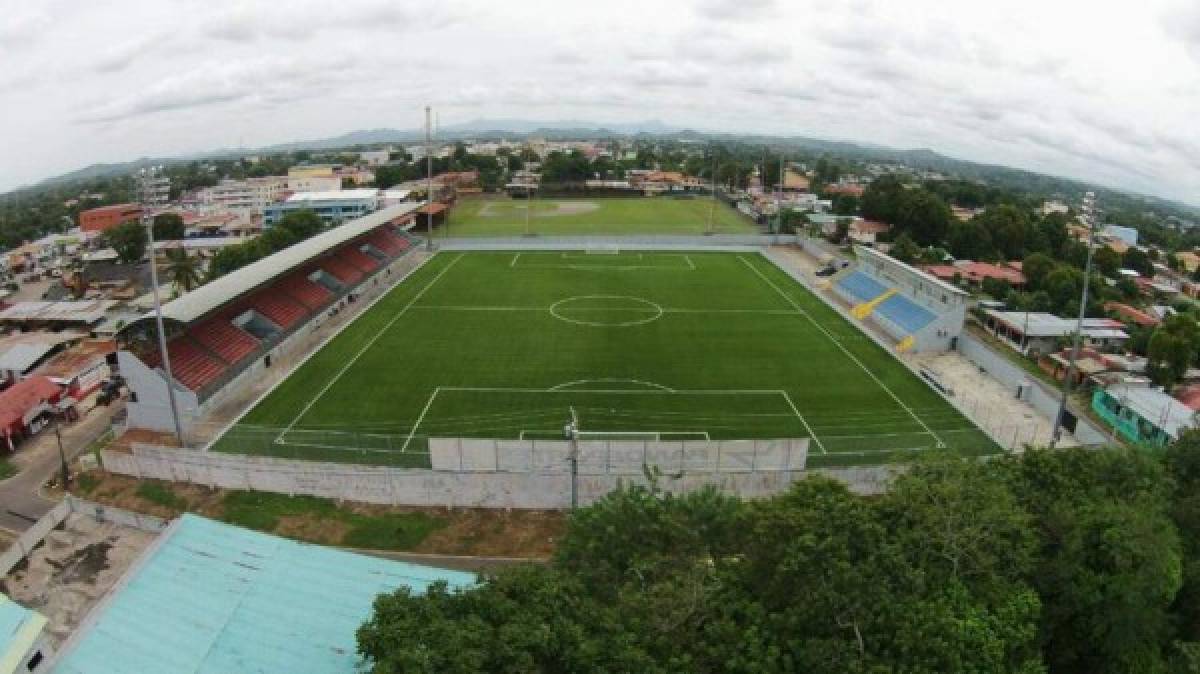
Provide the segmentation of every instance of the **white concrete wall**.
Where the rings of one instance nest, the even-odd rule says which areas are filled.
[[[128,426],[165,432],[175,432],[170,406],[165,375],[159,370],[150,368],[129,351],[118,351],[118,366],[130,389],[136,395],[137,401],[127,403]],[[177,404],[185,433],[201,413],[196,394],[181,386],[175,386]]]
[[[451,463],[469,465],[466,469],[430,470],[338,464],[235,455],[135,444],[131,453],[104,451],[101,459],[106,470],[127,475],[235,489],[309,495],[369,503],[424,506],[560,509],[570,506],[571,479],[565,447],[538,442],[539,458],[522,463],[519,452],[533,447],[510,447],[511,451],[497,451],[498,441],[490,448],[472,442],[446,441],[438,463],[445,466]],[[759,498],[785,491],[792,482],[805,476],[802,469],[807,440],[728,443],[689,452],[679,443],[662,443],[664,448],[645,447],[646,443],[590,443],[582,448],[578,484],[579,504],[589,504],[616,488],[619,483],[645,483],[640,460],[643,450],[662,459],[660,487],[670,492],[684,492],[711,485],[746,498]],[[492,470],[489,457],[500,457],[501,465]],[[600,451],[600,444],[610,444],[611,454]],[[630,452],[622,459],[616,456],[621,450]],[[865,488],[874,489],[875,482],[868,481]]]

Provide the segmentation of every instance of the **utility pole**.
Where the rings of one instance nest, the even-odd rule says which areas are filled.
[[[432,147],[431,112],[431,107],[427,105],[425,109],[427,176],[427,232],[426,251],[432,251],[433,208],[433,180]]]
[[[780,168],[778,182],[777,212],[776,217],[777,221],[775,231],[775,243],[778,243],[778,237],[782,230],[783,195],[784,173],[784,159],[781,153],[780,160]]]
[[[68,463],[65,454],[60,430],[62,410],[58,410],[55,415],[54,428],[60,458],[61,476],[61,485],[65,491],[69,483],[69,474]]]
[[[572,510],[577,509],[578,493],[578,445],[579,423],[575,407],[569,406],[571,418],[564,428],[564,434],[569,442],[569,450],[568,459],[570,470],[570,505]]]
[[[717,201],[717,158],[715,148],[712,149],[712,177],[711,181],[712,191],[712,200],[710,206],[709,212],[707,233],[711,236],[714,232],[714,224],[715,212]]]
[[[1081,345],[1083,322],[1086,313],[1089,284],[1095,241],[1095,194],[1089,191],[1085,194],[1082,207],[1084,220],[1088,230],[1087,239],[1087,253],[1082,291],[1076,328],[1070,355],[1059,408],[1050,440],[1050,448],[1054,447],[1060,438],[1064,419],[1067,412],[1067,405]]]
[[[151,278],[156,327],[161,360],[166,379],[167,392],[176,436],[180,447],[186,447],[185,438],[177,403],[174,386],[174,380],[165,336],[157,271],[154,234],[153,229],[153,218],[149,215],[152,204],[151,185],[154,172],[142,169],[140,174],[142,190],[142,225],[147,229]]]

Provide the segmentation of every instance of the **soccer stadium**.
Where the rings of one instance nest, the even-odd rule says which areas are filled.
[[[934,448],[975,455],[999,451],[991,439],[890,351],[944,348],[963,312],[935,281],[878,253],[824,281],[844,304],[842,308],[807,289],[763,247],[710,242],[657,248],[655,242],[514,243],[501,247],[445,244],[433,254],[400,225],[407,207],[395,207],[343,225],[210,284],[164,307],[178,402],[189,422],[199,422],[232,406],[242,411],[201,444],[217,453],[429,469],[429,438],[481,438],[532,442],[562,440],[566,429],[577,438],[659,443],[788,438],[807,441],[807,467],[891,463]],[[131,328],[121,363],[139,397],[130,407],[130,424],[169,432],[169,403],[148,320]],[[244,394],[271,369],[295,367],[284,379],[250,401]],[[357,317],[322,336],[322,323],[339,312],[360,311]],[[864,332],[859,320],[869,320],[890,342]],[[320,336],[314,348],[288,349],[288,344]],[[922,276],[906,287],[904,272]]]

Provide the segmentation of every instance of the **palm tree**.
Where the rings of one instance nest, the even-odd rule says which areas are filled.
[[[195,258],[191,257],[182,249],[172,249],[167,251],[167,268],[168,276],[178,291],[189,292],[202,283],[199,264]]]

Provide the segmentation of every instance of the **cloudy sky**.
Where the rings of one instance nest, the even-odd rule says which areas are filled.
[[[958,157],[1050,172],[1200,203],[1200,4],[1193,0],[1094,2],[1083,0],[878,0],[609,0],[601,3],[365,0],[242,2],[195,0],[80,2],[76,0],[0,0],[0,191],[97,162],[323,137],[366,127],[417,128],[427,101],[439,110],[442,124],[500,117],[628,122],[651,119],[706,130],[794,134],[934,149]]]

